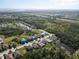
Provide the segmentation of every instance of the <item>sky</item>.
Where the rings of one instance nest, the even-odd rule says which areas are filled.
[[[0,0],[0,9],[4,8],[5,9],[9,9],[7,8],[14,9],[79,9],[79,0]]]

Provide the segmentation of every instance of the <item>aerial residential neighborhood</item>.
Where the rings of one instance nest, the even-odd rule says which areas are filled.
[[[0,59],[79,59],[79,0],[0,0]]]
[[[55,14],[52,13],[53,16],[51,16],[51,11],[46,10],[44,11],[37,11],[39,12],[31,11],[28,12],[27,10],[24,14],[23,10],[22,12],[18,12],[16,16],[15,10],[14,12],[7,12],[9,13],[1,12],[0,15],[1,13],[0,23],[1,21],[0,26],[0,58],[3,59],[7,58],[9,59],[10,57],[15,59],[19,58],[17,59],[34,58],[34,59],[41,58],[39,59],[46,58],[57,58],[57,59],[61,56],[66,59],[67,58],[71,59],[73,55],[73,58],[76,58],[76,55],[78,55],[78,53],[76,53],[76,51],[78,48],[78,42],[77,44],[78,40],[79,36],[78,37],[79,31],[78,33],[79,26],[78,28],[79,24],[79,22],[76,17],[75,20],[71,18],[72,19],[68,18],[63,18],[66,15],[64,14],[64,16],[60,15],[63,11],[61,13],[60,11],[60,13],[53,10],[53,12],[57,12],[56,13],[57,14],[53,13]],[[12,17],[14,16],[18,17],[16,19],[10,18],[4,18],[4,17],[2,18],[3,15],[7,15],[6,17],[11,15]],[[72,14],[71,10],[70,12],[68,11],[67,11],[64,11],[67,15]],[[76,12],[74,11],[72,12],[77,14],[78,17],[78,11]],[[48,55],[50,55],[50,57],[46,56]],[[18,55],[19,57],[16,56]],[[51,54],[52,52],[52,56]],[[44,54],[45,56],[43,56]],[[50,18],[51,17],[53,18]]]
[[[28,38],[26,39],[25,38],[20,38],[20,41],[19,42],[21,45],[20,46],[17,46],[14,44],[12,45],[10,44],[10,45],[6,45],[6,44],[4,44],[4,42],[2,41],[3,39],[0,39],[0,41],[1,43],[0,44],[2,45],[0,47],[4,47],[0,49],[0,52],[1,52],[0,56],[2,58],[4,57],[4,54],[8,54],[9,53],[9,51],[12,51],[14,53],[16,51],[16,49],[19,49],[24,47],[27,48],[29,50],[34,48],[39,48],[42,47],[48,43],[53,42],[54,40],[57,40],[57,37],[54,34],[51,34],[43,30],[39,29],[39,31],[41,33],[37,34],[37,36],[31,36]],[[1,50],[1,49],[3,49]],[[40,36],[39,35],[40,35]],[[38,36],[39,36],[39,37]]]

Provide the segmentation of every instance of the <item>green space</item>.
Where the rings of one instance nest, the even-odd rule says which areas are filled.
[[[9,43],[16,42],[14,43],[18,45],[17,46],[20,44],[19,41],[21,38],[28,38],[30,36],[39,34],[39,31],[37,29],[33,29],[30,31],[24,31],[23,33],[19,34],[16,33],[19,33],[20,31],[15,32],[14,30],[15,33],[16,35],[13,35],[14,33],[10,33],[11,35],[10,37],[8,34],[7,34],[4,39],[4,43],[7,44],[11,44]]]

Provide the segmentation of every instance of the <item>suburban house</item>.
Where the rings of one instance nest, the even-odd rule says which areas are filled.
[[[0,44],[3,43],[3,39],[1,37],[0,40]]]

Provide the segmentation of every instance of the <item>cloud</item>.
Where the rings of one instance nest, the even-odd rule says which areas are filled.
[[[58,9],[56,8],[60,9],[64,9],[67,8],[65,9],[70,8],[74,8],[72,7],[76,8],[73,6],[75,6],[79,5],[79,1],[77,0],[50,0],[48,1],[52,2],[52,8]]]

